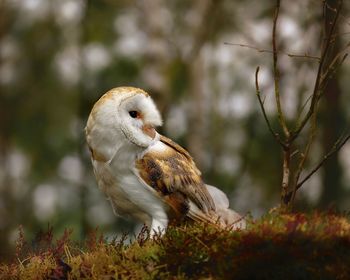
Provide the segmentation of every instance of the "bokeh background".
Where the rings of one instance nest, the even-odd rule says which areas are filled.
[[[260,66],[260,85],[265,98],[266,109],[275,126],[276,120],[273,91],[272,58],[270,52],[260,52],[251,48],[230,45],[225,43],[244,44],[267,50],[271,50],[271,35],[274,1],[187,0],[140,0],[136,1],[122,0],[1,0],[0,5],[0,254],[2,258],[12,251],[21,224],[29,237],[50,224],[58,235],[68,228],[73,229],[73,237],[79,240],[91,229],[97,228],[109,235],[133,229],[133,225],[114,216],[108,202],[96,186],[84,137],[84,126],[93,103],[110,88],[128,85],[142,88],[152,94],[165,120],[161,132],[187,148],[199,166],[207,183],[218,186],[229,195],[232,208],[242,213],[250,212],[256,218],[279,203],[281,173],[281,153],[266,127],[255,95],[254,76],[256,67]],[[279,62],[281,73],[282,102],[288,121],[295,119],[302,105],[310,94],[316,74],[317,60],[290,57],[284,53],[319,55],[323,20],[322,0],[301,1],[283,1],[278,26],[278,42],[281,52]],[[298,209],[323,209],[332,205],[342,210],[350,210],[350,143],[348,143],[298,193]],[[346,62],[331,82],[321,107],[316,142],[306,169],[311,169],[341,133],[349,128],[350,100],[350,64]],[[339,42],[334,48],[340,48],[342,43],[349,41],[350,34],[349,2],[345,1],[337,31]],[[336,1],[328,0],[331,6]]]

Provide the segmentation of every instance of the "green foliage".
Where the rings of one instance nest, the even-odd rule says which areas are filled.
[[[105,92],[117,86],[124,86],[130,84],[137,85],[137,80],[136,78],[138,74],[139,76],[140,66],[137,61],[123,57],[113,59],[113,63],[112,63],[97,75],[97,80],[95,92],[97,99],[101,94],[101,92]]]
[[[180,59],[175,59],[169,66],[167,72],[167,74],[171,91],[171,95],[175,100],[178,99],[183,98],[185,92],[189,85],[189,71],[188,66],[185,62]]]
[[[56,279],[113,279],[198,279],[206,278],[223,279],[350,279],[350,224],[347,216],[341,215],[316,213],[307,215],[298,213],[289,215],[272,213],[258,220],[249,220],[247,230],[231,232],[204,224],[186,225],[179,227],[170,227],[164,235],[150,239],[145,228],[133,243],[127,244],[125,236],[118,240],[108,241],[94,231],[82,245],[73,244],[68,238],[70,233],[66,231],[61,239],[54,242],[51,229],[39,235],[30,247],[26,244],[22,232],[18,241],[17,259],[12,263],[0,265],[0,270],[2,278],[25,279],[41,279],[45,278]]]

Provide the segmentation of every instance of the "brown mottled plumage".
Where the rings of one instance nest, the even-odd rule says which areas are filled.
[[[200,171],[197,168],[191,156],[180,146],[168,138],[160,135],[160,141],[167,146],[162,152],[150,149],[142,158],[136,161],[136,166],[142,179],[151,187],[161,194],[170,205],[172,209],[175,213],[188,214],[189,210],[189,200],[193,201],[200,210],[207,214],[215,212],[215,205],[202,180]]]

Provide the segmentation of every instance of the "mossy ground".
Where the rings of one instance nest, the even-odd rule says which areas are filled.
[[[348,216],[342,215],[313,213],[315,214],[294,214],[286,215],[270,214],[258,220],[250,220],[246,230],[231,232],[204,224],[186,225],[179,227],[170,227],[165,235],[149,239],[146,230],[142,232],[133,243],[126,245],[122,240],[109,242],[93,233],[81,246],[69,241],[69,231],[58,240],[54,240],[51,231],[41,234],[29,247],[22,237],[18,240],[17,252],[13,262],[0,265],[0,279],[350,279],[350,225]]]

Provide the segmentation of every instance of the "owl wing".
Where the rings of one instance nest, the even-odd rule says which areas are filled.
[[[158,192],[161,198],[173,209],[175,213],[184,216],[184,214],[195,220],[215,222],[215,218],[212,218],[211,213],[215,213],[215,204],[206,187],[202,180],[200,171],[197,168],[192,158],[186,150],[168,138],[161,136],[159,142],[151,147],[147,151],[144,156],[136,161],[136,168],[141,179],[148,185]]]

